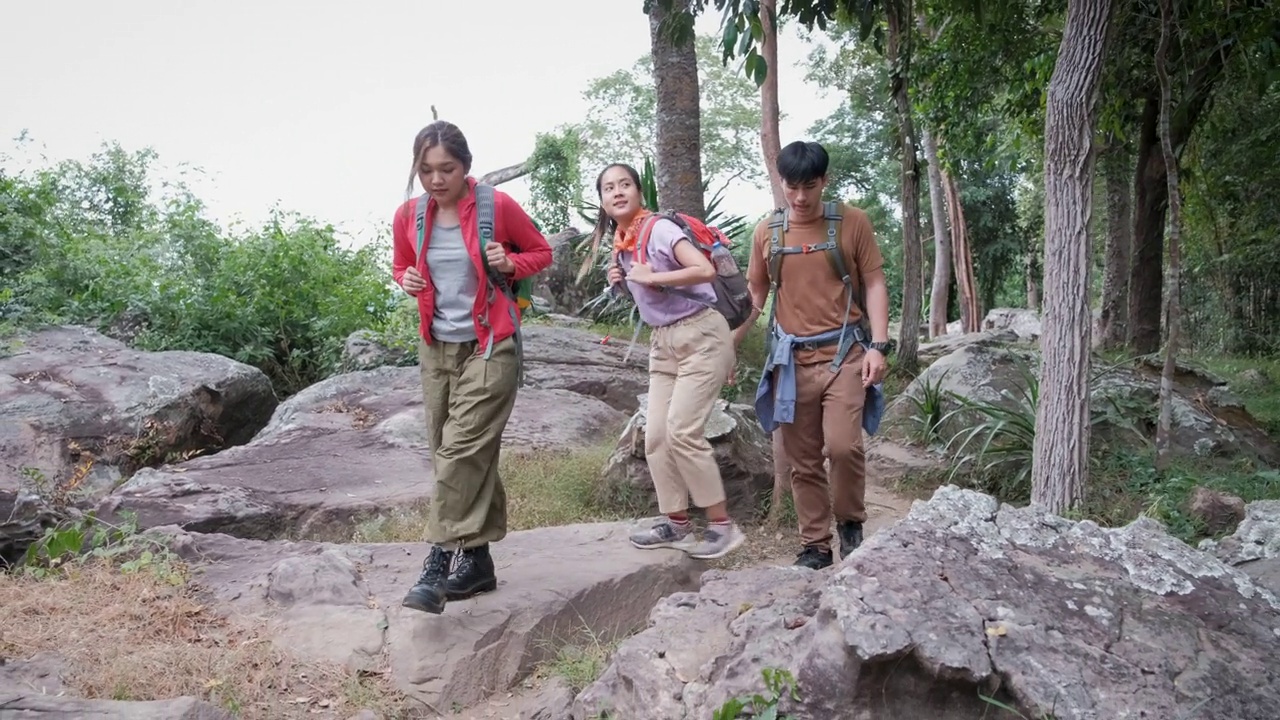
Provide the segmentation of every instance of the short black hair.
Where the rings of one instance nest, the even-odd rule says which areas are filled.
[[[781,149],[776,164],[779,175],[788,184],[797,185],[819,179],[826,175],[829,163],[829,155],[823,146],[816,142],[795,141]]]

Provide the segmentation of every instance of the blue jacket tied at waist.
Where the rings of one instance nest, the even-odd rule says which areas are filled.
[[[772,350],[766,360],[758,385],[754,404],[759,424],[766,433],[771,433],[781,424],[794,422],[796,398],[796,376],[794,356],[795,345],[822,346],[839,340],[843,330],[837,329],[816,335],[799,337],[786,333],[775,325]],[[869,435],[874,435],[878,429],[884,408],[884,397],[881,382],[867,388],[862,415],[862,426]],[[864,353],[868,343],[863,342]]]

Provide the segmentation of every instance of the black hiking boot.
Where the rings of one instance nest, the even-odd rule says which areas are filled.
[[[451,601],[465,599],[484,592],[494,591],[497,587],[494,563],[490,554],[488,543],[474,548],[464,549],[460,552],[459,561],[455,570],[447,579],[447,599]]]
[[[842,560],[847,557],[862,544],[863,538],[863,523],[855,521],[841,521],[837,523],[837,530],[840,541],[840,557]]]
[[[825,550],[813,545],[806,545],[802,551],[798,554],[797,559],[794,565],[808,568],[816,570],[820,570],[833,565],[833,556],[831,550]]]
[[[416,583],[408,592],[402,602],[402,606],[433,614],[441,614],[446,604],[446,589],[451,561],[454,553],[439,546],[433,546],[423,565],[423,571]]]

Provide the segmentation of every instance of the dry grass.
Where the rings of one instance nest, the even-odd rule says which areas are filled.
[[[596,483],[614,446],[610,445],[567,451],[506,452],[501,456],[500,469],[507,495],[509,531],[622,519],[618,512],[601,506],[592,498]],[[358,524],[353,539],[357,542],[422,542],[429,505],[424,503],[413,508],[380,514]]]
[[[6,617],[0,629],[0,657],[28,658],[42,650],[55,653],[66,661],[65,681],[71,694],[89,698],[125,700],[152,700],[191,695],[218,705],[247,720],[293,718],[345,718],[365,707],[381,711],[386,718],[405,717],[403,699],[384,685],[378,677],[356,677],[337,667],[298,662],[276,648],[255,628],[240,627],[215,615],[200,603],[193,585],[174,585],[150,571],[126,574],[104,562],[71,565],[49,579],[38,580],[18,575],[0,575],[0,604]]]

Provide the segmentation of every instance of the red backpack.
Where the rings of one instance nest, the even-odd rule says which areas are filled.
[[[730,240],[719,228],[707,225],[696,217],[674,212],[652,213],[645,219],[638,233],[636,252],[636,261],[643,264],[646,260],[645,250],[654,225],[660,219],[670,220],[678,226],[686,236],[715,266],[716,276],[711,283],[717,300],[712,304],[679,288],[659,287],[661,291],[675,293],[713,308],[725,317],[731,329],[736,329],[746,322],[752,310],[752,303],[746,279],[729,250]]]

